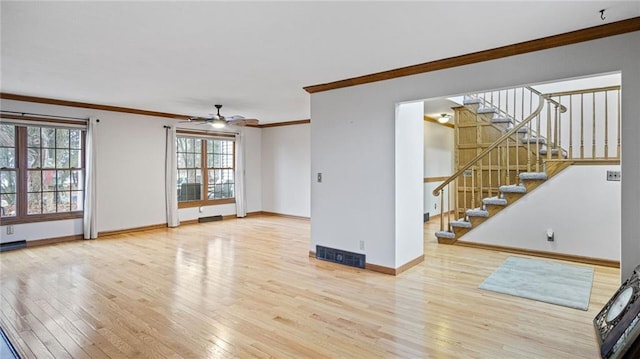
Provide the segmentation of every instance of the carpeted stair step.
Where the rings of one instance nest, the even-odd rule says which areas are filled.
[[[519,178],[522,180],[547,180],[547,176],[546,172],[523,172],[519,174]]]
[[[469,222],[463,219],[460,219],[456,221],[451,221],[450,224],[452,230],[455,234],[457,239],[458,238],[459,238],[468,232],[472,229],[472,225],[471,222]]]
[[[483,198],[482,202],[489,215],[492,216],[494,215],[506,207],[507,203],[507,200],[503,198],[495,197],[490,197],[488,198]]]
[[[473,97],[469,97],[465,96],[463,100],[463,105],[472,105],[481,104],[483,101],[479,98]]]
[[[477,114],[490,114],[497,113],[497,111],[495,108],[491,107],[481,107],[476,110]]]
[[[546,172],[524,172],[519,174],[519,177],[522,183],[526,188],[527,192],[533,191],[533,190],[546,181],[548,177]]]
[[[507,200],[503,198],[495,197],[492,197],[488,198],[484,198],[481,202],[485,205],[491,205],[506,206],[507,204]]]
[[[547,143],[545,138],[530,137],[526,137],[521,139],[521,143],[525,144],[530,143],[530,144],[534,144],[538,143],[542,145],[546,145],[546,143]]]
[[[435,234],[436,238],[437,236],[438,243],[443,244],[452,244],[456,242],[456,236],[453,232],[445,231],[437,231]]]
[[[500,186],[499,189],[503,194],[505,198],[509,204],[513,203],[526,194],[526,187],[522,185],[508,185],[504,186]]]
[[[503,185],[505,186],[500,186],[499,189],[502,193],[522,193],[522,194],[526,193],[526,189],[524,186],[520,185]]]
[[[561,150],[557,148],[553,148],[551,151],[551,155],[554,156],[558,156],[559,153],[561,153],[563,158],[567,158],[567,150],[566,152],[563,148],[562,151],[562,152],[559,151]],[[547,150],[546,146],[542,148],[541,148],[539,152],[540,154],[544,156],[547,155]]]
[[[513,118],[512,118],[508,116],[494,116],[491,120],[492,123],[497,124],[513,124],[514,122]]]
[[[474,228],[476,227],[489,218],[489,211],[478,208],[474,209],[470,209],[466,211],[466,214],[469,219],[469,220]]]

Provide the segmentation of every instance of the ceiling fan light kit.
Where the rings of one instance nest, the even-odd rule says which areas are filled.
[[[221,115],[220,112],[222,105],[217,104],[213,106],[217,109],[217,114],[211,116],[207,118],[199,117],[190,117],[186,122],[199,122],[202,124],[208,124],[214,128],[219,129],[227,127],[227,125],[242,126],[256,126],[260,122],[256,119],[247,119],[242,116],[235,115],[226,117]]]

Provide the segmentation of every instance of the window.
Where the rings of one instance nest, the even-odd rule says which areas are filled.
[[[11,124],[1,124],[0,129],[0,194],[2,205],[1,214],[3,223],[21,223],[82,217],[84,197],[84,147],[85,133],[83,129]]]
[[[234,163],[235,159],[234,154],[235,142],[230,139],[177,135],[177,161],[178,179],[177,186],[178,200],[180,208],[214,204],[235,203]]]

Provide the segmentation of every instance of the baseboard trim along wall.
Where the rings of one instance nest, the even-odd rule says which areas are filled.
[[[503,246],[469,242],[458,240],[454,245],[483,249],[506,252],[516,254],[527,255],[539,257],[569,261],[586,264],[596,265],[615,268],[620,268],[620,262],[618,261],[596,258],[574,255],[534,250]]]
[[[365,263],[365,270],[367,270],[381,273],[396,276],[400,274],[418,264],[424,261],[424,254],[416,258],[395,269],[390,267],[387,267],[369,263]],[[309,252],[309,257],[316,259],[316,252],[311,250]],[[336,263],[332,263],[337,265],[344,266]],[[331,263],[330,261],[326,263]]]
[[[98,232],[98,237],[106,237],[110,236],[130,233],[158,229],[167,228],[167,223],[160,223],[162,224],[157,224],[139,227],[117,230]]]
[[[81,234],[75,235],[59,237],[42,239],[36,240],[26,241],[27,248],[45,245],[49,245],[77,240],[81,240],[85,237]]]

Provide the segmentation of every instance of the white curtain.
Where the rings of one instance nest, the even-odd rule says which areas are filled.
[[[235,165],[235,190],[236,212],[236,216],[240,218],[246,216],[245,178],[244,151],[244,140],[241,132],[235,135],[236,160]]]
[[[90,118],[88,122],[86,137],[86,141],[85,154],[86,158],[85,169],[85,187],[84,208],[83,223],[84,239],[94,239],[98,237],[97,227],[96,200],[96,164],[97,130],[99,119],[94,118]]]
[[[168,227],[176,227],[180,224],[178,216],[177,183],[177,175],[176,132],[175,127],[165,126],[166,132],[165,171],[165,196],[167,221]]]

